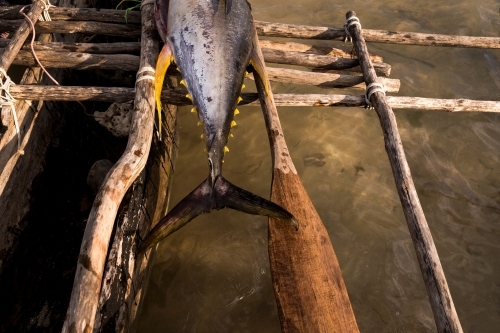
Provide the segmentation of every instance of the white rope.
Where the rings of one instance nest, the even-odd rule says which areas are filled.
[[[3,77],[3,79],[0,78],[0,106],[3,112],[3,107],[10,107],[12,113],[17,134],[18,153],[22,155],[24,154],[24,151],[20,148],[21,142],[20,128],[19,125],[17,115],[15,108],[15,100],[10,93],[10,87],[14,84],[3,68],[0,68],[0,73]],[[2,80],[5,79],[5,81]]]
[[[362,28],[359,19],[355,16],[353,16],[346,20],[346,21],[344,24],[344,28],[346,36],[345,35],[344,43],[347,42],[352,42],[352,37],[349,31],[349,27],[353,25],[358,25],[361,31]]]
[[[146,80],[150,80],[154,82],[155,81],[155,77],[150,75],[147,75],[143,76],[139,78],[136,80],[136,84],[141,81]]]
[[[155,69],[153,67],[149,66],[145,66],[141,68],[140,68],[136,75],[136,77],[145,72],[150,72],[155,73]]]
[[[145,5],[151,4],[155,4],[156,0],[144,0],[141,2],[141,6],[140,7],[142,11],[142,7]]]
[[[385,92],[384,87],[381,83],[375,82],[370,84],[366,87],[365,97],[365,101],[367,105],[368,108],[372,107],[372,104],[370,100],[371,96],[376,92],[380,92],[384,94],[385,96]]]
[[[50,4],[50,0],[42,0],[40,1],[44,2],[45,6],[43,11],[39,18],[39,21],[51,21],[51,18],[48,11],[49,9],[52,5]]]

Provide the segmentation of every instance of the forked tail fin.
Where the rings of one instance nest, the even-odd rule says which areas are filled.
[[[272,202],[234,185],[220,175],[212,188],[208,179],[203,182],[194,190],[183,199],[153,228],[140,245],[139,254],[144,252],[165,237],[179,229],[197,216],[209,212],[214,209],[219,210],[225,208],[230,208],[250,214],[261,215],[278,218],[298,229],[299,225],[297,220],[287,211],[278,205]]]

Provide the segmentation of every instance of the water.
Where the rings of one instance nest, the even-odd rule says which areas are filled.
[[[279,108],[280,117],[288,145],[299,174],[331,237],[343,274],[359,327],[362,332],[416,332],[435,331],[435,325],[384,147],[382,134],[376,112],[362,109],[334,108]],[[452,113],[425,111],[397,110],[396,115],[406,154],[420,199],[435,241],[464,332],[498,332],[500,325],[500,176],[497,170],[500,163],[500,116],[492,113]],[[160,244],[140,321],[139,332],[279,332],[279,322],[271,282],[267,251],[267,219],[230,211],[222,211],[199,217]],[[285,0],[274,1],[252,0],[254,19],[277,22],[319,25],[342,26],[347,10],[356,10],[364,28],[479,36],[500,36],[500,1],[386,1],[382,2],[354,0],[343,4],[329,1]],[[500,51],[466,49],[369,44],[369,49],[392,65],[392,77],[402,80],[401,96],[500,100]],[[271,179],[271,161],[262,114],[259,108],[241,108],[224,167],[224,176],[236,184],[268,198]],[[179,127],[181,141],[171,201],[174,205],[200,183],[208,173],[195,117],[187,109],[180,112]],[[274,92],[326,92],[321,89],[272,83]],[[316,154],[325,161],[312,166],[304,160]],[[313,42],[342,46],[341,43]]]

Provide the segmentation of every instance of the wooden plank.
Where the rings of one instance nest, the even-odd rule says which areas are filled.
[[[463,333],[454,305],[433,239],[417,194],[412,178],[410,169],[406,159],[395,116],[383,93],[375,91],[371,96],[371,102],[375,108],[378,115],[383,132],[386,151],[388,155],[396,185],[418,260],[433,312],[438,332]],[[359,24],[350,24],[349,31],[352,36],[354,45],[358,55],[365,80],[368,85],[379,82],[377,76],[369,58],[365,41]],[[355,17],[356,13],[351,11],[346,14],[347,23]]]
[[[281,127],[271,91],[267,95],[264,86],[270,86],[269,82],[264,82],[258,73],[254,71],[257,86],[270,142],[273,165],[273,177],[271,193],[271,199],[293,214],[299,221],[299,231],[294,230],[276,218],[269,218],[269,253],[273,284],[277,302],[282,332],[354,333],[359,332],[338,262],[327,232],[301,182],[290,156]],[[255,32],[254,45],[263,63],[263,57],[258,44],[257,34]]]
[[[53,42],[47,42],[37,41],[33,44],[35,51],[71,52],[95,54],[124,54],[129,53],[136,54],[140,54],[140,42],[124,42],[102,43],[75,43]],[[0,48],[5,48],[10,40],[8,39],[0,39]],[[30,45],[27,43],[22,46],[22,51],[31,51]]]

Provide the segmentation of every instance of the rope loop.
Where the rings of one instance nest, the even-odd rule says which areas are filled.
[[[349,31],[349,27],[353,25],[358,25],[361,31],[362,28],[361,24],[359,20],[356,16],[353,16],[346,20],[346,21],[344,24],[345,36],[344,43],[349,42],[353,43],[352,42],[352,37]]]
[[[375,82],[370,84],[366,87],[365,97],[366,107],[370,109],[374,108],[373,107],[370,99],[374,92],[380,92],[384,94],[385,96],[385,91],[384,87],[381,83]]]
[[[50,0],[40,0],[45,4],[44,9],[42,13],[39,18],[39,21],[51,21],[51,18],[48,11],[51,6],[53,6],[54,5],[50,4]]]
[[[17,135],[17,139],[18,153],[23,156],[24,152],[21,148],[21,137],[19,124],[17,114],[15,108],[15,104],[16,100],[13,97],[10,92],[10,87],[14,84],[4,69],[0,67],[0,107],[3,113],[4,111],[4,106],[7,111],[9,106],[12,113]]]
[[[155,69],[153,67],[149,66],[145,66],[140,68],[136,75],[136,84],[141,81],[144,80],[152,80],[153,82],[155,81],[155,77],[151,75],[146,75],[139,77],[139,75],[145,72],[150,72],[154,74],[155,73]]]

